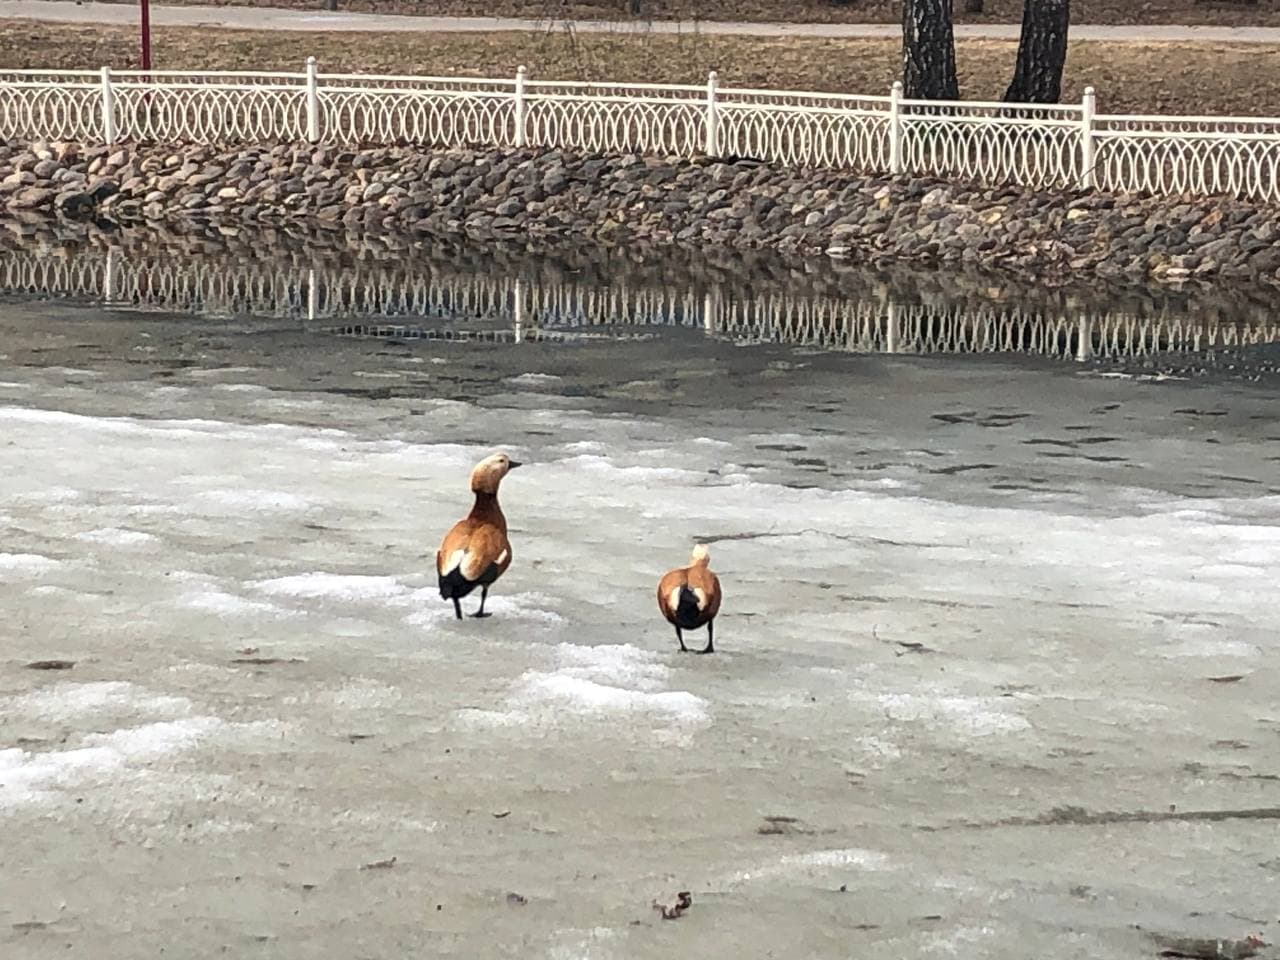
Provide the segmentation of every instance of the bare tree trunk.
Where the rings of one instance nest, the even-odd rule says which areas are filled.
[[[958,100],[958,83],[956,75],[952,21],[952,0],[905,0],[903,8],[903,80],[905,96],[909,99]]]
[[[1014,76],[1004,96],[1005,102],[1034,103],[1056,103],[1060,101],[1062,76],[1066,57],[1070,15],[1069,0],[1024,0],[1024,14]]]

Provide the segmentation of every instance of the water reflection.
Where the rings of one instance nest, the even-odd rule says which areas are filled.
[[[1220,291],[1046,290],[972,273],[934,273],[824,262],[793,264],[769,255],[711,250],[696,259],[671,251],[603,249],[538,251],[518,246],[468,245],[424,238],[361,237],[268,228],[242,232],[216,228],[120,230],[107,225],[10,221],[0,236],[0,291],[10,296],[69,299],[204,316],[290,320],[330,334],[361,337],[479,339],[504,342],[655,335],[669,328],[686,328],[740,343],[777,342],[841,351],[926,354],[1019,353],[1069,360],[1122,360],[1171,353],[1202,352],[1280,340],[1280,325],[1267,307],[1268,291],[1238,291],[1228,299]]]

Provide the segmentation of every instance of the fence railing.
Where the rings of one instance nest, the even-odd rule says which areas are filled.
[[[1125,360],[1183,351],[1206,351],[1280,341],[1280,323],[1272,317],[1256,322],[1240,322],[1162,310],[1148,314],[1113,309],[1088,311],[1059,306],[988,302],[972,307],[932,297],[903,302],[886,293],[846,296],[779,287],[745,290],[738,286],[616,279],[608,284],[489,270],[469,272],[395,261],[342,265],[275,264],[242,257],[177,257],[165,253],[133,257],[115,248],[87,247],[68,257],[61,252],[0,251],[0,294],[82,299],[116,306],[230,318],[265,317],[297,320],[320,332],[349,336],[406,339],[558,340],[597,336],[622,338],[646,335],[659,327],[684,327],[738,343],[775,342],[862,353],[1022,353],[1063,360]]]
[[[899,83],[884,97],[721,87],[713,71],[705,85],[622,84],[532,80],[522,67],[509,79],[320,74],[312,57],[303,72],[153,72],[0,71],[0,137],[98,142],[137,141],[228,143],[287,140],[342,144],[419,144],[439,147],[490,146],[565,148],[595,152],[637,152],[670,156],[736,156],[801,167],[832,167],[866,173],[922,175],[1044,188],[1089,188],[1170,195],[1227,194],[1267,202],[1280,200],[1280,118],[1098,115],[1092,87],[1077,104],[1040,105],[976,102],[936,102],[903,99]]]

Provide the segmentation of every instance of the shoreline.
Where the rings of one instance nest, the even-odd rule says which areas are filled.
[[[592,155],[556,150],[472,150],[387,147],[357,149],[289,144],[225,147],[127,144],[109,147],[11,141],[0,147],[0,201],[7,212],[54,213],[72,219],[106,217],[126,224],[148,220],[221,223],[244,227],[301,223],[358,234],[461,235],[475,241],[522,238],[545,242],[706,246],[772,250],[784,256],[937,266],[973,265],[1052,287],[1098,278],[1127,285],[1198,280],[1280,285],[1280,209],[1218,197],[1187,200],[981,186],[919,178],[866,177],[834,170],[785,169],[752,161]]]

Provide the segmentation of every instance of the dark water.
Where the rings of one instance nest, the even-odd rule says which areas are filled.
[[[628,248],[596,249],[482,245],[402,237],[358,237],[288,228],[239,232],[209,227],[122,230],[110,225],[11,221],[0,235],[0,294],[216,317],[296,322],[318,333],[399,340],[470,339],[506,342],[637,338],[692,332],[740,344],[767,342],[853,353],[1013,355],[1159,375],[1221,374],[1254,379],[1272,377],[1278,366],[1269,346],[1280,339],[1267,290],[1105,288],[1088,286],[1049,289],[978,273],[887,270],[829,261],[794,262],[758,253]]]

